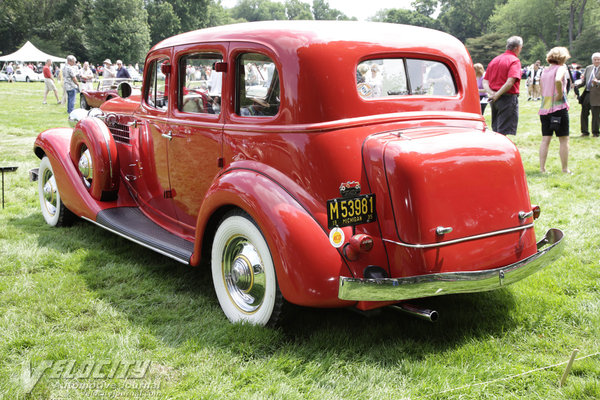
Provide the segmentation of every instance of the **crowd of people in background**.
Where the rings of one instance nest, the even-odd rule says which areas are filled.
[[[540,173],[546,173],[546,162],[551,138],[556,135],[559,141],[559,155],[563,172],[570,175],[571,171],[568,166],[569,140],[570,133],[568,93],[572,88],[581,107],[580,122],[582,137],[590,136],[589,125],[589,113],[592,115],[591,133],[595,137],[600,137],[600,53],[593,53],[592,64],[584,68],[576,64],[568,65],[567,60],[571,57],[566,47],[553,47],[546,55],[547,66],[543,66],[540,60],[527,67],[522,68],[518,57],[523,47],[523,40],[518,36],[512,36],[507,41],[506,51],[493,59],[485,70],[482,64],[474,64],[477,79],[482,115],[490,103],[493,130],[504,135],[516,135],[519,117],[519,97],[521,79],[526,81],[528,101],[540,101],[539,114],[542,138],[539,151]]]

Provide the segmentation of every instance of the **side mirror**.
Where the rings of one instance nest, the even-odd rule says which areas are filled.
[[[122,82],[117,86],[117,91],[118,95],[122,98],[128,98],[132,93],[132,86],[128,83],[130,82]]]

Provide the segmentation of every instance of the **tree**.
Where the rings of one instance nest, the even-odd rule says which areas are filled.
[[[438,5],[438,0],[416,0],[411,3],[411,5],[417,13],[426,16],[431,17],[437,9]]]
[[[122,59],[125,63],[141,62],[149,49],[150,36],[147,21],[147,13],[141,0],[96,0],[90,16],[91,23],[87,31],[87,38],[90,44],[90,52],[93,59],[98,63],[106,57]]]
[[[467,39],[478,37],[488,32],[488,27],[490,16],[494,13],[495,7],[500,6],[508,0],[440,0],[441,8],[438,20],[441,24],[443,30],[455,36],[463,42]]]
[[[352,19],[339,10],[330,8],[329,3],[325,0],[313,0],[312,12],[315,20],[348,20]]]
[[[242,19],[248,21],[279,20],[283,20],[287,19],[284,5],[280,3],[267,0],[241,0],[230,11],[233,18]]]
[[[65,56],[71,53],[80,59],[88,58],[88,47],[85,41],[84,29],[88,24],[88,11],[92,6],[92,0],[38,0],[3,0],[0,16],[0,52],[9,53],[16,50],[29,40],[42,50],[48,53]]]
[[[474,63],[480,62],[485,66],[495,57],[505,51],[507,38],[504,34],[498,33],[488,33],[490,34],[485,34],[476,38],[468,38],[465,44],[469,52]]]
[[[167,2],[156,1],[152,1],[147,4],[146,9],[148,13],[148,23],[150,31],[150,40],[151,44],[155,44],[168,37],[172,36],[181,32],[181,20],[176,14],[171,4]]]
[[[373,19],[375,21],[400,24],[404,24],[424,27],[434,29],[440,29],[440,25],[438,21],[426,15],[421,14],[415,11],[402,9],[386,9],[378,11]]]
[[[285,10],[287,19],[292,20],[313,20],[313,15],[309,4],[298,0],[285,0]]]
[[[186,32],[204,28],[209,26],[209,5],[214,2],[211,0],[163,0],[166,2],[170,3],[173,8],[174,13],[179,17],[181,24],[181,31]]]

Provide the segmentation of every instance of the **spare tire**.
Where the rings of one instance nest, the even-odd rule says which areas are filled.
[[[119,187],[119,165],[117,148],[111,133],[105,123],[96,117],[89,117],[83,119],[76,124],[72,136],[70,146],[70,157],[80,174],[83,183],[92,197],[97,200],[104,201],[111,201],[116,199]]]

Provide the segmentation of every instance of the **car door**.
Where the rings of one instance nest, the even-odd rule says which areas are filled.
[[[141,122],[136,143],[132,143],[135,148],[136,160],[128,166],[128,179],[139,205],[148,215],[165,228],[173,230],[177,224],[177,218],[172,199],[169,172],[168,147],[171,135],[169,123],[171,93],[170,88],[171,75],[170,70],[172,49],[163,49],[150,55],[147,60],[143,95],[139,115]]]
[[[221,111],[221,99],[227,98],[227,86],[223,83],[227,73],[224,61],[226,55],[227,43],[211,43],[204,45],[200,44],[183,46],[174,50],[173,85],[176,81],[174,102],[170,122],[171,139],[168,146],[169,173],[172,197],[178,219],[184,229],[193,234],[201,205],[207,191],[222,167],[222,143],[223,117]]]

